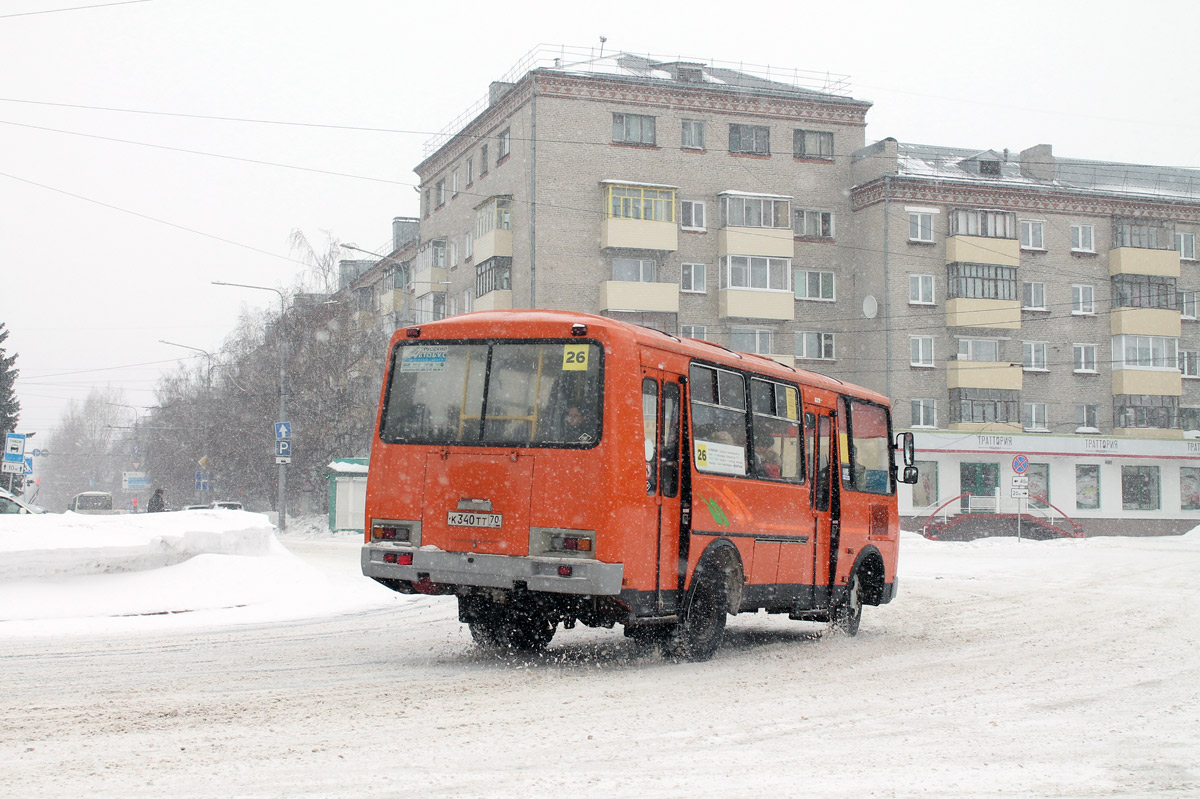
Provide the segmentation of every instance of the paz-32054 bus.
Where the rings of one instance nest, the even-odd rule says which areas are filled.
[[[728,614],[764,610],[801,620],[828,621],[856,634],[863,605],[887,603],[895,596],[898,530],[896,484],[915,481],[911,433],[892,437],[889,404],[884,396],[760,357],[597,316],[557,311],[478,312],[398,330],[391,342],[368,475],[362,572],[397,591],[457,596],[459,616],[479,645],[534,650],[544,648],[559,627],[623,625],[626,635],[660,643],[672,657],[700,660],[710,657],[721,641]]]

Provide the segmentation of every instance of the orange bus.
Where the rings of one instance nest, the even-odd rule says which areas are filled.
[[[456,595],[460,617],[479,645],[539,651],[559,627],[623,625],[626,636],[661,644],[672,658],[707,660],[721,642],[728,614],[763,610],[801,620],[830,622],[855,635],[863,606],[887,603],[896,595],[898,528],[896,484],[916,480],[911,434],[892,435],[888,400],[876,393],[764,358],[598,316],[560,311],[475,312],[396,331],[391,343],[368,473],[362,573],[399,592]]]

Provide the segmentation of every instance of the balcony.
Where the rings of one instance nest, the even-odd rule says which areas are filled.
[[[1109,265],[1110,275],[1129,274],[1147,275],[1167,277],[1180,277],[1180,262],[1179,253],[1174,250],[1137,248],[1138,247],[1120,247],[1109,250]]]
[[[380,295],[380,315],[384,315],[394,313],[403,313],[406,306],[405,299],[406,291],[398,289],[393,290],[382,291]]]
[[[629,281],[603,281],[600,290],[600,311],[634,311],[678,313],[678,304],[679,290],[676,283],[668,283]]]
[[[947,389],[965,388],[1021,391],[1023,385],[1023,370],[1020,365],[1003,362],[956,360],[947,361]]]
[[[1130,369],[1113,369],[1113,395],[1182,396],[1182,374],[1176,369]]]
[[[1018,240],[1014,239],[959,235],[946,238],[946,263],[963,262],[994,264],[1017,267],[1020,262],[1020,245]]]
[[[413,293],[416,298],[435,292],[445,292],[447,283],[447,272],[445,268],[439,267],[431,267],[414,272],[413,278]]]
[[[729,288],[718,291],[719,318],[738,318],[783,320],[792,321],[795,317],[795,295],[790,291],[785,291],[741,288]]]
[[[1182,326],[1180,312],[1162,309],[1122,307],[1113,309],[1110,318],[1112,335],[1132,334],[1162,336],[1174,338],[1180,338]]]
[[[946,301],[946,327],[972,327],[1010,329],[1021,329],[1021,312],[1020,303],[1014,300],[979,299],[969,298],[954,298]]]
[[[493,257],[512,257],[512,231],[508,229],[502,229],[496,228],[477,238],[473,243],[473,256],[477,263],[485,261]]]
[[[678,229],[674,222],[616,218],[604,218],[601,223],[601,248],[622,248],[672,252],[678,250]]]
[[[512,290],[498,290],[497,289],[489,292],[475,299],[472,305],[472,310],[477,311],[486,311],[506,309],[512,309]]]
[[[742,227],[728,226],[720,229],[718,233],[718,255],[722,257],[729,254],[790,258],[794,257],[794,239],[792,230],[787,228]]]

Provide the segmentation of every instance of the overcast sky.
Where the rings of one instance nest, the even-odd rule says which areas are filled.
[[[298,228],[319,245],[329,236],[370,249],[386,248],[392,217],[418,214],[414,173],[426,140],[484,96],[489,85],[540,44],[606,48],[849,75],[851,96],[875,103],[868,115],[867,142],[890,136],[908,142],[1002,150],[1049,142],[1060,156],[1200,168],[1200,114],[1192,40],[1200,25],[1200,4],[1190,0],[1072,2],[782,2],[615,5],[511,2],[422,3],[368,0],[0,0],[0,318],[9,328],[8,352],[19,354],[20,431],[50,435],[70,401],[97,387],[121,388],[130,406],[152,406],[157,378],[196,353],[158,343],[162,339],[216,352],[244,308],[278,307],[274,293],[212,286],[213,279],[288,288],[303,269],[289,249],[289,233]]]

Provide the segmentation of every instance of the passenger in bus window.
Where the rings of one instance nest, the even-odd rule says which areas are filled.
[[[585,415],[578,406],[570,406],[564,417],[564,441],[575,443],[587,443],[593,441],[594,437],[592,432],[593,426],[587,419]]]
[[[776,438],[769,430],[761,430],[755,433],[755,454],[756,470],[760,476],[776,479],[781,478],[781,466],[779,456],[776,447]]]

